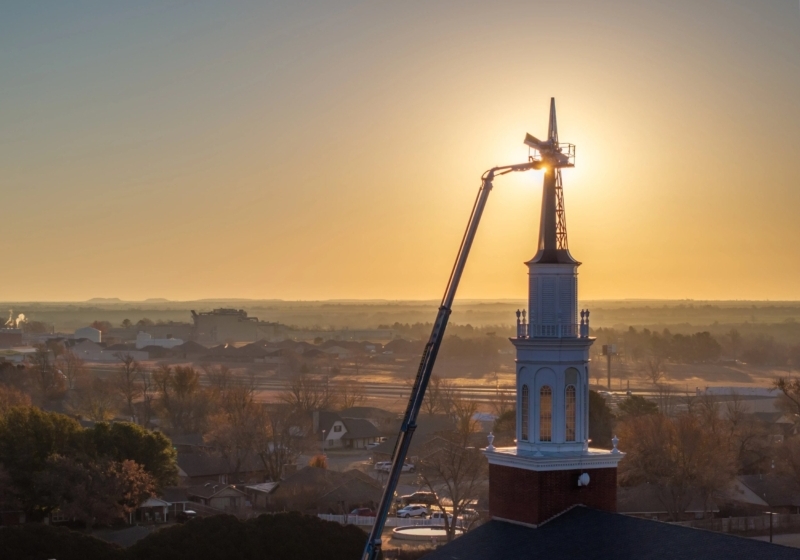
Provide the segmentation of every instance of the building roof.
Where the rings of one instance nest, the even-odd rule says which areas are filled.
[[[519,558],[534,558],[538,560],[631,560],[636,559],[659,560],[688,560],[718,558],[729,560],[800,560],[800,550],[751,539],[601,511],[578,506],[536,528],[498,521],[491,521],[422,557],[426,560],[504,560]]]
[[[208,499],[213,497],[225,491],[232,491],[242,495],[246,495],[242,492],[231,485],[210,483],[205,483],[207,484],[194,486],[187,489],[187,496],[195,496]]]
[[[653,485],[645,484],[631,487],[617,487],[617,512],[628,514],[662,514],[667,513],[667,509],[657,495],[657,488]],[[698,513],[708,511],[720,511],[714,500],[709,500],[706,506],[700,496],[696,494],[691,497],[689,505],[686,510],[687,513]]]
[[[341,413],[344,417],[351,418],[391,419],[395,419],[399,417],[400,414],[376,407],[366,406],[355,406],[342,410]]]
[[[342,438],[345,439],[375,438],[379,437],[381,434],[377,427],[368,420],[363,418],[342,418],[346,431]]]
[[[320,503],[333,503],[344,502],[348,504],[359,503],[379,502],[382,496],[382,488],[372,484],[359,478],[349,478],[344,480],[342,484],[320,497]]]
[[[166,487],[162,490],[160,498],[169,503],[183,502],[187,501],[187,487]]]
[[[278,482],[266,482],[262,483],[247,485],[245,487],[246,489],[267,494],[272,492],[278,485]]]
[[[800,506],[800,489],[796,481],[790,477],[774,475],[745,475],[737,477],[738,480],[762,499],[771,507],[782,507],[787,506],[796,507]]]

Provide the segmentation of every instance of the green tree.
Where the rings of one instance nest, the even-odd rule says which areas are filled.
[[[139,465],[133,461],[127,460],[120,462],[104,459],[96,461],[81,461],[71,458],[55,455],[48,459],[48,468],[37,475],[36,483],[47,497],[50,508],[55,509],[68,518],[86,523],[90,527],[95,524],[107,525],[123,518],[154,493],[153,478]]]
[[[621,417],[636,417],[645,415],[658,413],[658,408],[657,404],[648,400],[641,396],[635,395],[631,395],[618,404]]]
[[[160,489],[177,483],[177,474],[176,453],[172,446],[171,441],[163,434],[159,432],[154,432],[132,423],[120,422],[112,423],[100,422],[86,432],[86,436],[89,440],[94,455],[100,457],[107,457],[118,462],[132,460],[143,467],[145,471],[153,477],[156,489]]]
[[[47,468],[49,458],[55,455],[72,456],[85,452],[84,430],[78,422],[71,418],[61,414],[43,411],[35,407],[14,407],[0,417],[0,462],[6,470],[25,510],[36,520],[49,511],[42,507],[43,501],[41,492],[36,483],[36,475]]]
[[[595,391],[590,391],[589,406],[589,436],[592,441],[593,446],[606,448],[611,447],[611,441],[614,424],[614,416],[603,397]]]
[[[218,558],[230,558],[234,550],[237,560],[319,560],[349,560],[360,557],[367,535],[362,529],[352,525],[343,525],[296,513],[284,513],[272,515],[263,515],[247,521],[240,521],[232,516],[217,516],[194,520],[187,524],[168,527],[150,534],[129,549],[130,558],[134,560],[190,560]]]

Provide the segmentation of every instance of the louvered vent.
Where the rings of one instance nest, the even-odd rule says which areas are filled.
[[[556,286],[554,278],[541,278],[542,287],[541,302],[541,324],[557,324],[557,318]]]
[[[576,308],[574,293],[574,277],[561,277],[559,280],[559,300],[560,322],[563,324],[572,324],[576,323],[575,316],[575,306]]]

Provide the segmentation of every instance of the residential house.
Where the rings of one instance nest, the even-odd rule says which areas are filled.
[[[208,454],[200,452],[188,453],[178,452],[177,461],[181,482],[185,485],[196,485],[201,483],[210,482],[225,484],[244,482],[260,482],[264,480],[265,473],[263,465],[258,458],[250,455],[243,458],[238,463],[223,457]]]
[[[379,482],[363,472],[351,470],[342,473],[309,466],[303,468],[279,483],[277,487],[271,490],[266,501],[268,509],[279,510],[292,510],[317,513],[349,511],[356,507],[374,507],[380,500],[383,488]]]
[[[244,490],[250,502],[254,508],[261,509],[265,509],[269,508],[270,500],[270,495],[277,487],[279,483],[277,482],[266,482],[262,483],[254,484],[244,486]]]
[[[323,449],[341,448],[358,449],[365,449],[368,444],[379,441],[381,433],[372,421],[364,418],[345,418],[334,412],[322,411],[315,411],[313,417],[314,434],[320,434]]]
[[[726,501],[730,502],[734,511],[743,514],[760,514],[767,510],[778,513],[800,513],[800,486],[794,478],[786,476],[770,474],[766,475],[742,475],[737,477],[729,490],[725,494]]]
[[[188,500],[223,511],[233,513],[240,512],[247,506],[247,497],[245,493],[231,485],[223,484],[215,484],[210,482],[202,485],[194,486],[187,488],[187,494]]]

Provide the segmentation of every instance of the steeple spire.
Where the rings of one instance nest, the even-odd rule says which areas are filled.
[[[537,150],[538,154],[534,158],[539,157],[544,163],[544,179],[539,238],[537,253],[529,263],[552,264],[574,264],[578,262],[568,253],[567,236],[560,168],[574,166],[574,146],[570,144],[565,145],[559,144],[555,100],[551,97],[547,142],[541,142],[530,136],[526,140],[526,144]]]

